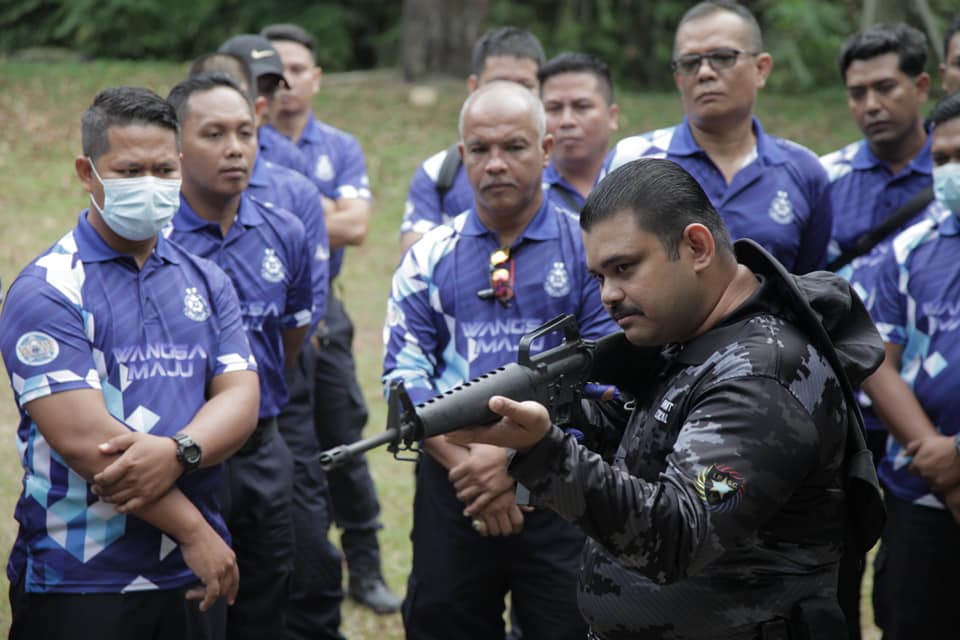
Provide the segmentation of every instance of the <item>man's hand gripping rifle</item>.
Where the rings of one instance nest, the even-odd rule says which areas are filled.
[[[488,409],[488,400],[495,395],[502,395],[518,401],[533,400],[545,405],[550,411],[553,422],[560,425],[575,424],[584,385],[589,382],[616,385],[627,370],[628,354],[632,348],[622,333],[618,332],[596,340],[581,339],[574,315],[561,315],[522,337],[519,346],[518,360],[463,383],[421,404],[414,406],[401,380],[393,380],[389,385],[387,428],[383,434],[321,452],[320,463],[326,469],[334,468],[371,449],[386,444],[396,459],[416,460],[403,454],[408,451],[419,454],[419,442],[427,438],[470,426],[492,424],[501,417]],[[558,331],[563,331],[564,340],[560,345],[536,355],[530,356],[531,345],[536,339]]]

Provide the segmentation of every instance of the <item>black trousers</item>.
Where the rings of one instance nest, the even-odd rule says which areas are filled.
[[[368,417],[368,411],[357,379],[352,348],[354,327],[340,300],[333,296],[329,296],[326,319],[326,335],[317,354],[314,382],[315,424],[321,448],[327,449],[359,440]],[[379,545],[375,534],[382,526],[379,520],[380,509],[375,486],[364,456],[359,456],[349,463],[329,472],[327,476],[334,520],[343,531],[341,544],[351,575],[379,574],[381,565]]]
[[[524,640],[581,640],[586,637],[587,626],[577,608],[577,583],[584,538],[581,532],[551,511],[542,508],[524,515],[524,529],[519,535],[504,537],[482,537],[473,530],[470,520],[462,515],[464,504],[457,500],[444,468],[425,454],[419,464],[414,508],[413,563],[403,607],[404,626],[408,639],[485,640],[505,637],[503,614],[506,593],[510,593],[511,618],[522,628]]]
[[[314,426],[313,384],[315,365],[315,350],[308,344],[302,348],[296,366],[286,371],[290,400],[279,418],[280,433],[293,456],[292,520],[295,534],[294,565],[286,611],[287,639],[340,639],[341,608],[343,598],[342,579],[342,555],[328,539],[331,518],[326,475],[319,465],[319,444]]]
[[[960,638],[960,609],[957,605],[956,579],[960,572],[960,527],[947,510],[915,505],[895,497],[888,491],[886,495],[887,519],[880,548],[875,561],[874,580],[874,611],[885,640],[899,640]]]
[[[293,483],[293,459],[284,441],[274,430],[273,436],[252,450],[235,454],[226,463],[226,471],[221,493],[222,511],[232,537],[232,546],[236,554],[240,573],[240,584],[236,604],[228,608],[226,636],[230,640],[261,640],[265,638],[283,638],[285,634],[285,609],[293,560],[294,536],[291,515],[291,498]]]
[[[12,618],[9,639],[14,640],[126,640],[133,638],[149,638],[153,640],[216,640],[213,628],[222,627],[222,621],[214,621],[215,616],[223,616],[225,609],[219,606],[207,612],[199,612],[198,601],[188,601],[185,597],[186,589],[140,591],[112,594],[97,594],[25,593],[22,580],[17,584],[11,586],[9,595]]]

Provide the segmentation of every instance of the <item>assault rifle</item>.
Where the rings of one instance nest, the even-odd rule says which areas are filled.
[[[554,424],[575,424],[584,385],[589,382],[616,386],[627,391],[638,381],[634,376],[648,359],[629,343],[621,331],[596,340],[581,339],[574,315],[560,315],[523,336],[519,344],[517,361],[479,376],[415,406],[400,380],[393,380],[389,385],[387,428],[382,434],[321,452],[320,462],[324,469],[334,468],[371,449],[385,444],[397,460],[416,460],[420,442],[424,439],[466,427],[491,424],[501,417],[488,409],[488,400],[495,395],[502,395],[517,401],[534,400],[548,407]],[[531,357],[530,350],[534,340],[561,330],[564,338],[560,345]],[[406,456],[411,451],[415,457]]]

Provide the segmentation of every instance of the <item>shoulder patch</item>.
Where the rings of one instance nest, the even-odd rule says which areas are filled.
[[[18,339],[15,347],[18,360],[22,363],[29,366],[42,366],[55,360],[59,354],[59,344],[53,337],[43,332],[33,331],[24,334]]]
[[[744,489],[744,482],[741,475],[728,466],[714,464],[703,469],[698,476],[696,482],[696,491],[710,512],[728,512],[737,508],[742,500]]]

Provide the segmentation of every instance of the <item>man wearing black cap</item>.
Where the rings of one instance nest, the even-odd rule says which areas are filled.
[[[233,55],[244,61],[250,70],[252,83],[250,87],[255,89],[256,110],[261,119],[268,115],[272,106],[277,89],[282,86],[290,87],[283,74],[283,65],[278,53],[269,40],[262,36],[254,34],[241,34],[232,37],[221,45],[217,52]],[[272,128],[260,126],[258,130],[259,156],[276,164],[290,168],[306,176],[310,175],[311,168],[306,158],[291,141]]]
[[[313,380],[316,363],[315,350],[307,343],[300,351],[296,364],[285,371],[290,400],[279,416],[279,431],[292,453],[294,462],[294,489],[292,500],[294,534],[294,567],[285,609],[288,638],[339,638],[340,608],[344,595],[342,587],[342,557],[339,550],[327,539],[331,518],[326,477],[319,465],[320,447],[314,426]],[[309,231],[308,208],[315,210],[322,230],[322,238],[315,238],[314,259],[323,261],[322,270],[314,263],[314,314],[311,325],[311,335],[326,312],[329,248],[320,192],[310,179],[272,161],[271,152],[285,151],[305,162],[304,158],[288,139],[262,126],[258,130],[260,151],[246,192],[261,200],[270,202],[297,214]],[[269,110],[277,87],[284,82],[280,60],[268,39],[254,35],[239,35],[228,40],[214,56],[228,56],[249,70],[246,85],[252,95],[261,125],[264,110]],[[226,61],[208,58],[197,62],[201,68],[224,70]],[[292,198],[288,197],[293,187],[300,191]]]
[[[365,158],[359,143],[353,136],[316,119],[312,110],[313,98],[319,90],[322,73],[314,58],[315,44],[312,36],[301,27],[291,24],[275,24],[266,27],[260,32],[271,41],[280,55],[290,88],[278,91],[276,109],[271,112],[270,126],[293,141],[311,163],[310,176],[324,194],[331,248],[330,273],[333,282],[342,264],[346,247],[362,245],[368,231],[372,205]],[[359,456],[355,463],[333,471],[328,475],[333,517],[343,530],[341,542],[349,571],[349,593],[354,600],[378,613],[391,613],[400,609],[401,601],[384,582],[377,531],[382,526],[379,519],[380,507],[374,483],[364,458]],[[328,312],[324,319],[325,335],[316,339],[317,364],[314,388],[317,411],[315,424],[322,448],[358,441],[369,414],[356,376],[352,347],[353,324],[340,297],[332,294],[328,300]]]

